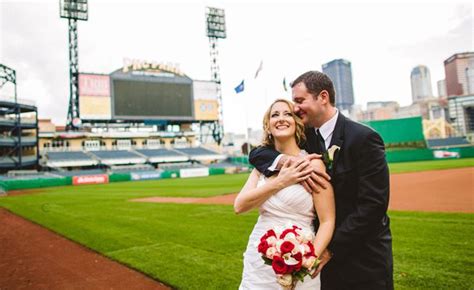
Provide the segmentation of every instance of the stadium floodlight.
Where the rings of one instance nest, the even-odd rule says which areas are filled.
[[[82,20],[86,21],[88,18],[88,5],[87,0],[60,0],[60,17],[68,19],[69,34],[69,56],[70,64],[69,62],[70,82],[70,95],[66,130],[77,129],[80,123],[79,108],[78,76],[79,78],[78,59],[78,43],[77,20]]]
[[[220,144],[223,138],[224,133],[223,120],[222,99],[221,86],[220,71],[217,59],[218,55],[217,43],[219,38],[224,40],[226,36],[225,13],[223,9],[208,7],[206,7],[207,38],[209,38],[211,62],[211,68],[212,80],[216,83],[219,118],[218,122],[214,124],[214,128],[212,130],[213,137],[216,142]]]
[[[80,20],[84,20],[84,21],[88,20],[88,7],[87,0],[60,0],[60,17],[63,18]]]
[[[11,82],[14,86],[14,98],[16,104],[17,102],[17,96],[16,77],[16,71],[2,64],[0,64],[0,90],[6,83]]]
[[[208,37],[213,38],[221,38],[225,39],[226,37],[225,14],[224,10],[216,8],[206,7],[207,34]]]

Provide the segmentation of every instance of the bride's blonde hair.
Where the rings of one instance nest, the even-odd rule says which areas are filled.
[[[306,137],[304,133],[305,127],[302,121],[294,112],[294,107],[293,103],[288,100],[284,99],[277,99],[271,104],[264,115],[263,122],[263,136],[262,145],[272,147],[275,145],[273,136],[270,133],[270,124],[271,112],[272,108],[276,103],[281,102],[287,104],[290,109],[292,117],[295,121],[296,128],[295,133],[295,138],[298,146],[302,147],[306,140]]]

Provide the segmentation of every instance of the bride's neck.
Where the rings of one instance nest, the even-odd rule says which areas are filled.
[[[275,140],[275,149],[282,154],[294,156],[300,155],[299,154],[301,150],[298,146],[295,139],[293,138],[288,138],[290,139],[282,140]]]

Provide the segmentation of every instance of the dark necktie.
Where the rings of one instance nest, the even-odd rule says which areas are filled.
[[[320,148],[321,152],[322,153],[327,151],[326,148],[325,142],[322,136],[320,131],[319,130],[319,129],[316,130],[317,136],[318,144]]]

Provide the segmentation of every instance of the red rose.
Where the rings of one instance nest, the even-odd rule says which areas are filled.
[[[291,272],[291,270],[287,264],[286,266],[284,259],[279,256],[274,256],[272,263],[272,267],[275,273],[278,274],[286,274]]]
[[[262,254],[263,255],[265,255],[269,246],[266,240],[262,240],[258,246],[258,252]]]
[[[275,234],[274,230],[271,229],[269,230],[262,236],[260,240],[262,241],[267,239],[268,238],[272,236],[276,237],[276,232]]]
[[[286,241],[282,243],[280,247],[280,251],[283,255],[284,254],[291,252],[294,248],[295,247],[293,243],[288,241]]]
[[[314,246],[312,242],[307,242],[307,244],[310,250],[309,252],[305,254],[306,259],[307,258],[311,256],[317,257],[316,256],[316,255],[314,251]]]
[[[298,263],[298,264],[292,266],[293,270],[295,271],[299,271],[301,269],[302,263],[302,254],[300,253],[298,253],[292,256],[292,257],[299,262]]]
[[[285,229],[280,236],[280,239],[284,239],[285,237],[288,233],[292,233],[296,236],[297,235],[295,230],[293,229]]]

